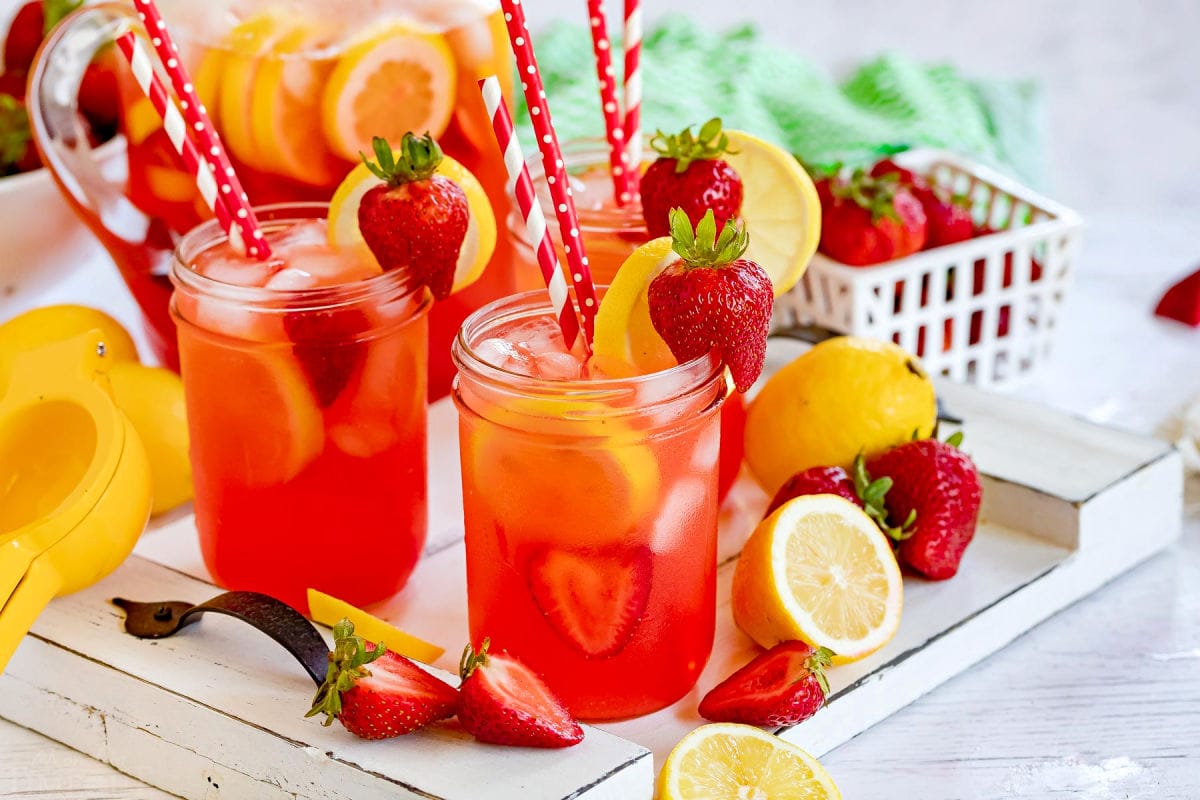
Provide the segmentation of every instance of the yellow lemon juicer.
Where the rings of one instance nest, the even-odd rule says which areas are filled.
[[[55,597],[92,585],[114,569],[129,555],[148,519],[151,503],[151,483],[146,453],[130,422],[114,404],[107,376],[109,361],[98,329],[83,334],[22,351],[18,342],[0,342],[0,374],[0,673],[42,609]]]

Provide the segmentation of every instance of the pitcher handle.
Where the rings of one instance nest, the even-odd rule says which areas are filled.
[[[122,33],[140,25],[134,7],[121,2],[103,2],[84,6],[66,17],[47,38],[32,68],[27,105],[33,137],[44,161],[64,194],[88,226],[107,246],[109,237],[116,236],[128,242],[140,244],[146,240],[150,221],[125,195],[129,167],[123,158],[100,158],[91,144],[78,109],[78,92],[86,70],[95,55]]]

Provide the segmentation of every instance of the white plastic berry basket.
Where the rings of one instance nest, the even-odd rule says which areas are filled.
[[[898,155],[893,160],[970,199],[975,222],[997,232],[878,265],[853,268],[817,253],[797,287],[775,301],[774,327],[816,326],[847,334],[890,340],[918,355],[931,373],[986,387],[1010,384],[1026,376],[1048,355],[1081,240],[1082,222],[1076,213],[988,168],[943,150],[919,149]]]

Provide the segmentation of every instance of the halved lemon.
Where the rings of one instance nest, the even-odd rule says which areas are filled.
[[[234,27],[228,36],[221,66],[220,89],[217,97],[222,137],[226,145],[239,160],[259,168],[268,168],[272,165],[255,147],[252,128],[254,109],[253,85],[263,58],[273,50],[277,43],[294,29],[293,24],[277,14],[265,13],[250,18]]]
[[[809,175],[792,155],[783,149],[741,131],[727,130],[732,151],[723,157],[742,179],[744,193],[741,214],[748,227],[750,242],[746,255],[765,269],[771,278],[776,296],[789,291],[801,278],[818,245],[820,236],[821,208],[815,187]]]
[[[738,724],[716,723],[701,726],[683,738],[670,753],[659,775],[657,797],[661,800],[838,800],[842,796],[833,780],[817,760],[800,748],[756,727]]]
[[[291,30],[276,41],[269,56],[262,59],[253,80],[250,123],[254,149],[264,166],[309,185],[328,186],[340,179],[350,168],[350,164],[325,149],[320,113],[321,93],[334,66],[330,60],[296,56],[318,48],[328,40],[328,32],[306,25]]]
[[[901,574],[888,539],[862,509],[841,497],[830,495],[800,496],[783,505],[757,527],[745,545],[735,569],[732,590],[732,605],[735,623],[761,646],[769,648],[782,641],[801,639],[816,647],[824,646],[835,652],[835,663],[857,660],[884,646],[894,635],[900,623],[903,589]]]
[[[649,314],[648,291],[651,280],[663,269],[679,257],[672,251],[672,240],[668,237],[661,237],[642,245],[630,255],[618,270],[602,299],[595,318],[593,352],[602,368],[613,377],[651,373],[674,367],[678,363],[666,343],[654,328]]]
[[[495,217],[485,191],[475,176],[461,164],[445,154],[436,172],[455,182],[466,195],[469,211],[469,225],[460,250],[452,291],[456,292],[474,283],[484,271],[495,249],[497,233]],[[363,163],[359,163],[340,184],[331,199],[328,222],[328,235],[330,243],[337,246],[352,246],[364,242],[358,223],[358,210],[364,195],[382,182]]]
[[[431,664],[444,653],[444,649],[405,632],[385,621],[346,602],[309,587],[306,592],[311,619],[315,622],[332,627],[346,617],[354,624],[355,634],[372,643],[383,643],[388,649],[412,659]]]
[[[396,146],[406,132],[429,133],[436,138],[444,131],[453,113],[455,102],[457,70],[452,50],[442,36],[397,25],[391,25],[346,49],[334,68],[322,94],[321,117],[326,140],[335,154],[351,161],[359,160],[359,153],[370,153],[372,137],[379,136]]]

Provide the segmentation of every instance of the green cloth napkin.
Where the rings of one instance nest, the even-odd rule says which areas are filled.
[[[883,150],[922,145],[941,147],[969,155],[1036,185],[1044,173],[1039,91],[1030,81],[971,80],[949,65],[924,66],[901,54],[890,53],[862,65],[840,85],[823,70],[794,52],[765,44],[752,24],[721,32],[708,30],[682,16],[669,16],[647,33],[643,40],[643,129],[674,131],[719,115],[729,127],[748,131],[783,146],[810,164],[867,161]],[[604,133],[589,32],[584,26],[560,21],[536,36],[537,54],[560,141]],[[535,146],[524,104],[517,111],[522,144],[530,154]],[[622,59],[613,58],[619,73]]]

